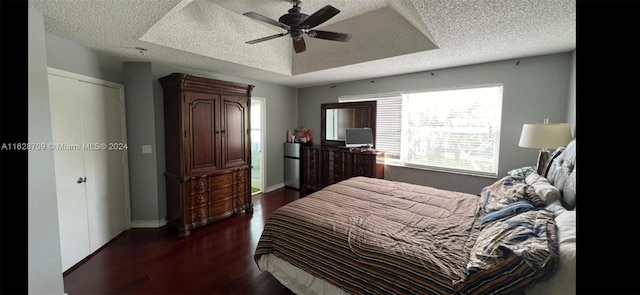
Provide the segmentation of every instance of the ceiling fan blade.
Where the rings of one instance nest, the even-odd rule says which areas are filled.
[[[300,22],[300,27],[307,29],[310,29],[319,25],[323,23],[339,13],[341,11],[331,5],[327,5],[314,13],[307,18],[301,23]]]
[[[335,41],[348,42],[351,38],[351,34],[349,34],[334,32],[318,30],[312,30],[308,32],[307,31],[308,36],[315,38],[316,38]]]
[[[280,27],[286,30],[290,30],[290,26],[267,17],[254,12],[247,12],[243,14],[243,15],[247,16],[256,20],[261,21],[265,23]]]
[[[245,42],[245,43],[249,44],[253,44],[269,40],[279,37],[284,36],[288,34],[288,32],[286,33],[282,33],[270,36],[257,39]]]
[[[301,37],[300,39],[296,41],[294,38],[293,42],[293,46],[296,53],[304,52],[306,49],[306,45],[304,39]]]

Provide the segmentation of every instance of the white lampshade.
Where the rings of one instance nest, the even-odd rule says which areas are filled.
[[[524,124],[523,127],[519,143],[520,147],[548,149],[554,149],[566,145],[572,140],[570,127],[568,123],[545,124],[539,123],[541,124]]]

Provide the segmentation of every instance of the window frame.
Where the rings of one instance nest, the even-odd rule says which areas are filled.
[[[382,98],[397,97],[401,97],[402,100],[400,110],[404,106],[405,95],[419,93],[458,90],[494,87],[502,87],[502,95],[499,102],[499,128],[496,140],[493,146],[495,159],[493,172],[479,171],[455,168],[435,166],[408,162],[400,158],[403,150],[402,142],[398,143],[400,152],[396,158],[385,157],[385,165],[402,167],[432,171],[491,178],[496,178],[499,170],[500,154],[501,132],[503,120],[503,116],[502,111],[504,103],[504,83],[488,83],[482,84],[425,89],[419,90],[393,92],[373,94],[342,96],[338,97],[339,103],[358,101],[366,101],[377,100]],[[377,129],[381,129],[379,125],[381,120],[377,119]],[[401,114],[401,122],[406,119]],[[381,112],[377,112],[379,117]]]

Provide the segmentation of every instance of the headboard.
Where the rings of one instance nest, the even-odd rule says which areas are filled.
[[[556,150],[549,159],[544,171],[545,175],[543,175],[550,183],[560,190],[561,194],[561,202],[564,207],[570,210],[574,210],[576,206],[576,139],[573,139],[567,146]]]

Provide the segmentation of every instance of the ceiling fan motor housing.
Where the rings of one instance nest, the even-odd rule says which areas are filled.
[[[299,40],[303,37],[304,31],[299,25],[308,18],[308,15],[300,12],[301,10],[300,6],[295,5],[295,6],[288,10],[288,13],[283,15],[279,18],[279,22],[283,23],[291,27],[290,31],[290,35],[295,41]],[[298,4],[300,3],[295,3]]]
[[[282,15],[279,19],[279,22],[286,24],[292,27],[298,25],[308,18],[308,15],[300,12],[301,8],[299,7],[294,7],[290,9],[289,9],[287,14]]]

